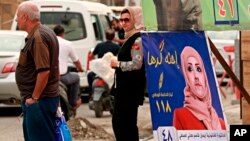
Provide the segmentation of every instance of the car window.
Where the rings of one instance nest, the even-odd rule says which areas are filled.
[[[101,34],[103,34],[101,29],[101,25],[99,21],[98,20],[98,15],[94,14],[91,14],[91,18],[94,30],[95,34],[96,40],[103,40],[103,35]]]
[[[212,39],[229,40],[234,40],[239,38],[239,31],[207,31],[208,36]]]
[[[106,15],[100,15],[100,19],[102,26],[104,30],[111,28],[111,23],[110,25],[111,21],[110,22],[109,17]]]
[[[84,22],[84,20],[80,13],[58,12],[41,12],[41,23],[46,25],[52,29],[53,29],[55,25],[59,24],[63,26],[65,30],[65,39],[69,40],[70,41],[79,40],[83,39],[87,37],[86,28]]]
[[[99,40],[105,40],[104,37],[103,33],[104,34],[103,30],[104,31],[109,28],[111,28],[111,24],[109,23],[111,23],[108,16],[107,15],[103,15],[91,14],[92,23],[94,28],[95,34],[96,39]]]
[[[19,52],[23,46],[24,44],[24,37],[20,36],[6,35],[0,35],[0,51],[16,52]]]

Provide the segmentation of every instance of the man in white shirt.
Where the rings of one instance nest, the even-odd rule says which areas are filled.
[[[77,72],[83,72],[83,69],[81,65],[80,61],[73,47],[71,42],[65,39],[64,38],[64,28],[60,25],[58,25],[54,27],[54,32],[56,33],[59,44],[59,67],[60,77],[60,81],[68,87],[69,91],[67,92],[69,99],[69,103],[73,108],[75,110],[81,105],[80,90],[80,80],[79,75],[75,72],[69,72],[68,69],[68,62],[69,58],[71,59],[74,64],[76,68]]]

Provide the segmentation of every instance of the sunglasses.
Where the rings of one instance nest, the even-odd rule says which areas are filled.
[[[121,18],[120,17],[120,22],[125,22],[126,23],[130,21],[130,19],[128,18],[123,18],[125,19]]]

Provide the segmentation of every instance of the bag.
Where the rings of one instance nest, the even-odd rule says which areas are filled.
[[[111,68],[110,64],[112,59],[117,57],[115,56],[110,52],[107,53],[106,52],[102,58],[95,59],[91,61],[90,62],[90,70],[97,74],[99,76],[108,84],[109,88],[111,88],[114,83],[114,79],[115,69]]]
[[[55,129],[56,141],[72,141],[72,139],[69,128],[66,121],[62,111],[61,108],[61,106],[58,106],[55,122]]]

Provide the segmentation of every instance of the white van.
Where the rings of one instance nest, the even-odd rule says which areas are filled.
[[[110,21],[113,16],[113,11],[107,6],[103,4],[95,2],[84,1],[76,0],[43,0],[41,1],[33,1],[38,5],[41,12],[41,23],[44,24],[53,29],[54,25],[61,24],[65,29],[65,38],[73,42],[73,45],[78,55],[83,66],[84,70],[88,70],[88,54],[92,47],[93,49],[97,43],[105,40],[105,35],[104,30],[111,27]],[[87,72],[79,73],[81,80],[80,84],[83,91],[87,90],[88,86],[87,79]],[[16,21],[14,19],[11,29],[14,30],[18,30]]]

